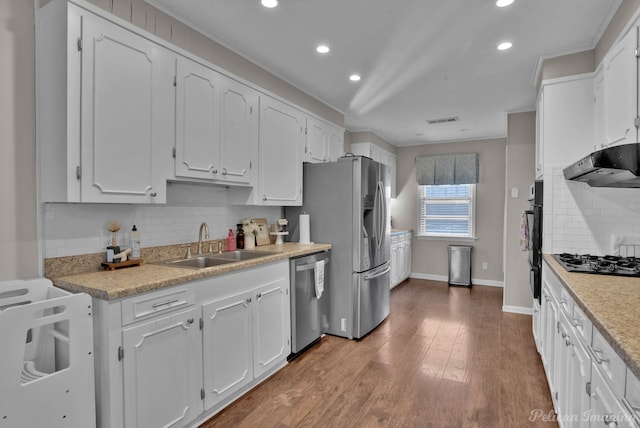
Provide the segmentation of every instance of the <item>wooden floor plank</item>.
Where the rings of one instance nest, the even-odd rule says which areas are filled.
[[[552,411],[552,404],[541,361],[532,338],[530,316],[502,312],[502,288],[474,286],[470,289],[451,287],[442,282],[410,279],[391,291],[391,314],[377,329],[358,342],[327,335],[310,350],[201,426],[205,428],[220,427],[490,427],[537,426],[554,427],[556,422],[529,421],[530,413],[537,408],[546,414]]]

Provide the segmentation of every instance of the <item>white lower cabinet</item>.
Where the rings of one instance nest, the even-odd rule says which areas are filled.
[[[411,231],[407,231],[403,233],[396,233],[391,236],[390,250],[391,254],[391,278],[390,283],[391,289],[409,277],[411,272]]]
[[[248,292],[244,292],[203,304],[203,333],[205,409],[209,409],[222,402],[248,384],[281,363],[290,352],[289,323],[288,278],[282,276]]]
[[[204,365],[207,369],[204,376],[205,400],[205,408],[209,409],[231,395],[250,382],[253,377],[252,333],[251,294],[246,292],[226,298],[203,304],[203,335]]]
[[[618,397],[607,384],[604,377],[594,361],[591,380],[591,408],[588,415],[592,427],[636,427],[633,421],[633,417],[626,411],[622,403]]]
[[[170,314],[123,330],[122,335],[124,355],[123,362],[125,427],[149,428],[162,427],[182,427],[203,411],[200,391],[202,380],[202,343],[199,325],[199,308],[192,308],[182,312]]]
[[[640,403],[640,388],[633,394],[633,383],[629,381],[629,375],[633,376],[621,359],[573,299],[559,279],[545,262],[543,266],[542,283],[542,300],[539,323],[534,323],[534,331],[543,363],[559,425],[563,428],[572,427],[639,427],[634,419],[635,411],[631,401]]]
[[[196,426],[216,413],[286,364],[286,358],[290,353],[289,262],[285,260],[113,301],[93,299],[95,340],[97,426],[107,428],[143,428]]]
[[[254,291],[255,302],[253,351],[254,359],[254,377],[260,377],[289,355],[290,351],[289,312],[288,281],[281,278],[266,284]]]

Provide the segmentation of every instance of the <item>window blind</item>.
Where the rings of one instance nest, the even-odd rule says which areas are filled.
[[[479,177],[479,158],[477,153],[470,153],[466,154],[438,155],[416,157],[416,180],[419,185],[442,185],[465,184],[473,184],[478,183]]]

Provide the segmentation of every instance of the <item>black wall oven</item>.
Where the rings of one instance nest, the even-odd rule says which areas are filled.
[[[530,274],[529,280],[534,299],[541,303],[541,278],[542,260],[543,206],[543,181],[535,181],[532,187],[532,191],[530,195],[530,209],[526,211],[528,227],[528,237],[529,241],[528,245]]]

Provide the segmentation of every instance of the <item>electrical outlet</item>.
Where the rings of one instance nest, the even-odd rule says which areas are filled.
[[[346,332],[346,318],[341,318],[341,331]]]
[[[487,270],[488,268],[488,264],[487,262],[483,262],[482,264],[482,268],[483,270]]]

